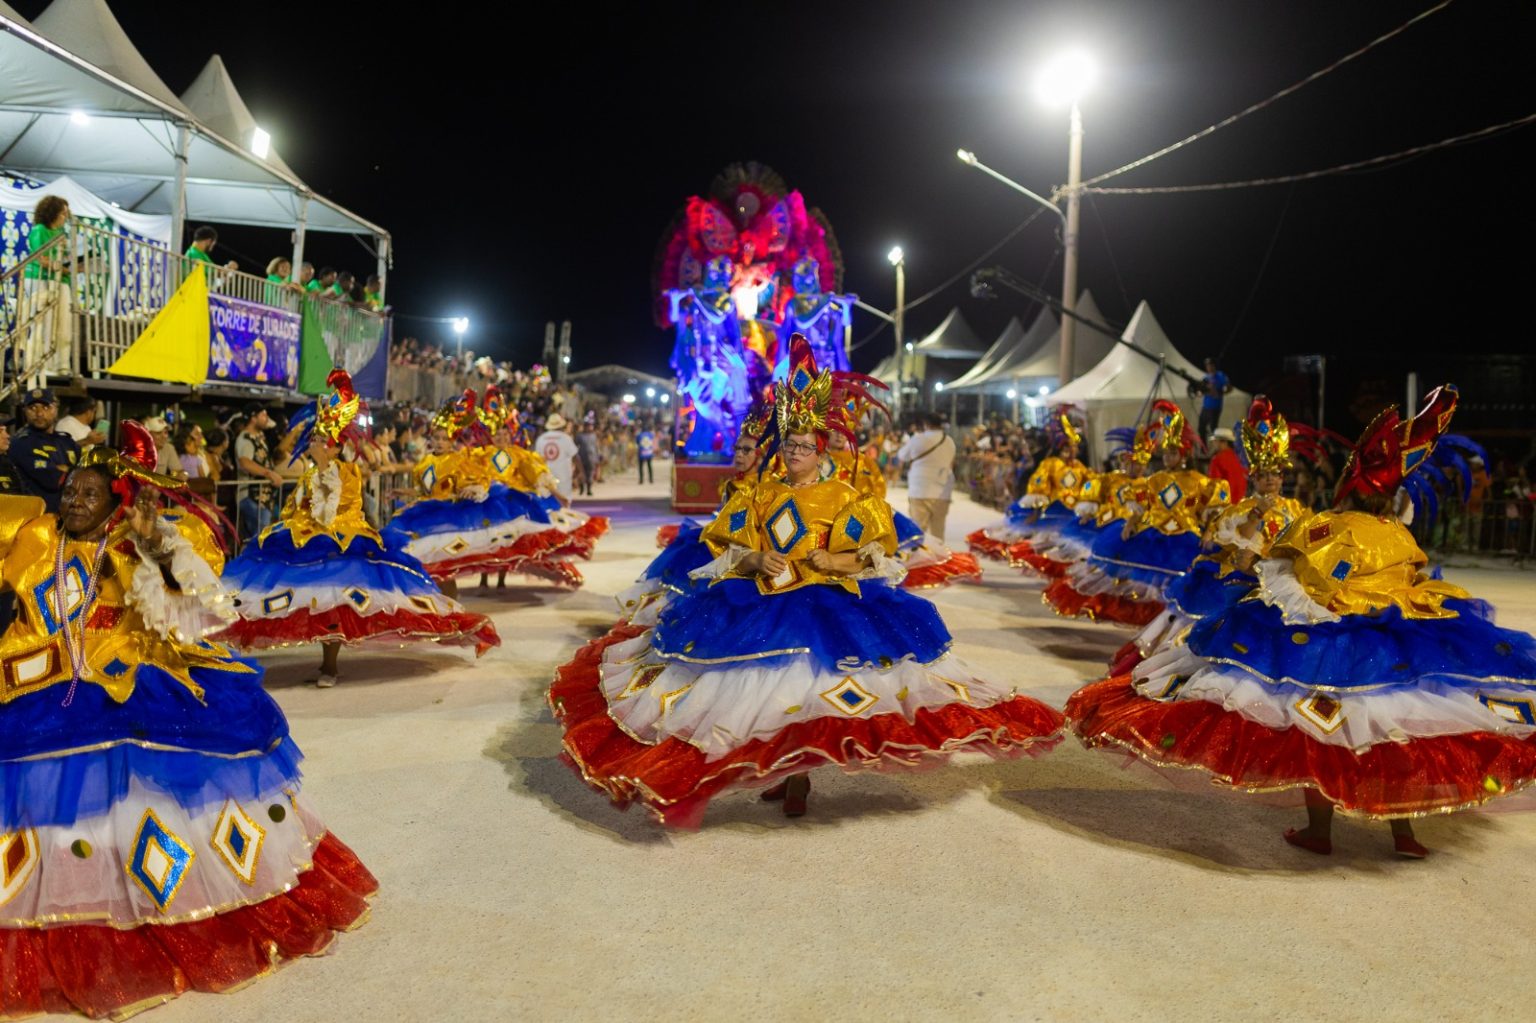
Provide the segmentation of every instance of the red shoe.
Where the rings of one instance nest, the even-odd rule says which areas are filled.
[[[1296,829],[1289,829],[1284,832],[1283,837],[1286,842],[1294,846],[1319,855],[1330,855],[1332,851],[1331,839],[1317,839],[1305,836]]]
[[[1399,857],[1418,860],[1426,858],[1429,854],[1429,850],[1410,835],[1394,835],[1394,851]]]
[[[767,802],[781,801],[785,799],[787,788],[787,780],[763,791],[760,796],[761,800]]]
[[[809,776],[804,774],[800,774],[787,779],[785,783],[785,792],[782,810],[785,817],[801,817],[806,813],[807,805],[807,798],[811,787]]]

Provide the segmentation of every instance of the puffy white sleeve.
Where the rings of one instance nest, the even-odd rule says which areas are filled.
[[[329,527],[333,524],[338,510],[342,489],[340,470],[337,462],[333,459],[323,471],[318,472],[313,476],[310,508],[311,514],[320,524]]]
[[[689,577],[693,579],[720,580],[731,574],[742,559],[752,552],[748,547],[730,543],[718,557],[689,573]]]
[[[139,612],[147,626],[163,637],[179,642],[194,643],[236,619],[232,597],[193,546],[170,522],[161,519],[157,524],[155,537],[148,541],[135,540],[140,559],[127,588],[126,602]],[[178,586],[175,591],[167,584],[162,568],[166,568]]]
[[[1255,563],[1254,570],[1259,580],[1258,592],[1264,603],[1279,608],[1286,625],[1299,625],[1341,621],[1340,616],[1312,599],[1294,573],[1292,562],[1284,559],[1265,559]]]

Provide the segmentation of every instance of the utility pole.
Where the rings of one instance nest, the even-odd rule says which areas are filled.
[[[555,365],[557,357],[556,346],[556,324],[552,321],[547,321],[545,325],[541,362],[547,367]]]
[[[1059,372],[1059,387],[1071,382],[1074,376],[1075,338],[1076,319],[1075,313],[1078,290],[1078,247],[1080,212],[1081,167],[1083,127],[1078,103],[1073,101],[1070,114],[1068,182],[1066,188],[1066,211],[1063,238],[1063,314],[1060,333]]]
[[[558,348],[559,360],[557,367],[557,383],[563,386],[565,382],[571,357],[571,341],[572,325],[570,320],[561,322]]]
[[[904,325],[905,287],[904,278],[904,252],[899,246],[892,249],[888,257],[895,269],[896,279],[896,292],[895,307],[892,319],[895,336],[895,360],[894,367],[897,373],[898,381],[894,411],[898,421],[902,411],[906,371]]]

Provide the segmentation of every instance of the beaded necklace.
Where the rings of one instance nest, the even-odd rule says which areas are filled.
[[[67,540],[61,529],[55,551],[55,584],[53,588],[55,611],[60,623],[65,647],[72,669],[71,683],[62,704],[65,708],[71,705],[77,687],[87,669],[85,661],[85,628],[94,602],[98,595],[98,581],[104,564],[108,535],[104,533],[97,545],[78,616],[79,626],[76,630],[69,618],[67,600],[64,591],[64,552]]]

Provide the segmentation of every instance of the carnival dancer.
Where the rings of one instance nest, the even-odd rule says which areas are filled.
[[[685,518],[682,523],[670,525],[672,536],[634,584],[617,597],[625,622],[653,625],[672,597],[693,587],[692,572],[713,560],[715,555],[702,537],[706,524]],[[722,508],[739,489],[754,485],[760,454],[758,439],[768,416],[773,413],[770,405],[765,411],[756,410],[745,419],[733,446],[732,467],[736,474],[720,484]],[[664,525],[658,533],[658,540],[669,527]]]
[[[345,371],[337,369],[327,379],[332,392],[318,398],[294,417],[301,430],[294,446],[295,460],[303,451],[311,461],[283,509],[281,517],[225,568],[224,582],[234,593],[238,618],[220,636],[246,650],[320,642],[323,650],[316,685],[324,689],[337,685],[339,648],[366,642],[430,641],[475,647],[477,655],[501,642],[489,618],[469,612],[442,592],[418,560],[373,528],[363,515],[362,476],[357,463],[340,460],[341,450],[365,439],[357,421],[366,410]]]
[[[511,544],[500,551],[497,588],[504,588],[508,571],[533,576],[573,588],[580,586],[583,578],[571,559],[591,557],[596,541],[610,529],[607,517],[586,515],[569,507],[569,500],[559,495],[555,478],[541,456],[516,443],[521,421],[516,408],[506,403],[495,385],[486,387],[477,414],[491,443],[470,450],[466,456],[483,462],[491,481],[487,497],[504,534],[515,536]],[[489,577],[482,573],[481,586],[486,587]]]
[[[623,622],[559,669],[548,699],[565,729],[565,754],[586,780],[621,805],[640,801],[667,824],[696,825],[710,798],[730,789],[765,788],[764,799],[781,801],[788,817],[805,813],[811,768],[835,764],[849,770],[913,767],[964,749],[1006,756],[1048,748],[1058,737],[1059,715],[1046,705],[976,676],[948,650],[952,640],[932,604],[893,585],[901,576],[889,506],[836,480],[821,479],[820,462],[830,431],[851,432],[844,399],[865,396],[859,378],[817,369],[807,343],[796,340],[788,379],[776,387],[775,415],[761,441],[765,455],[782,454],[785,469],[736,492],[703,534],[716,558],[693,575],[708,584],[675,597],[652,627]]]
[[[1227,485],[1186,466],[1188,457],[1198,441],[1176,403],[1162,398],[1153,404],[1149,433],[1150,444],[1162,452],[1163,468],[1148,479],[1145,486],[1146,505],[1135,506],[1119,531],[1107,530],[1098,535],[1087,561],[1074,566],[1047,587],[1043,599],[1060,614],[1104,620],[1132,626],[1147,626],[1163,609],[1165,588],[1186,572],[1199,553],[1205,521],[1230,502]]]
[[[1090,473],[1073,508],[1076,518],[1059,529],[1055,535],[1036,544],[1028,562],[1031,568],[1047,579],[1060,578],[1073,564],[1086,560],[1098,535],[1113,524],[1118,524],[1131,514],[1130,507],[1145,505],[1145,495],[1141,490],[1151,452],[1144,427],[1115,427],[1104,434],[1109,447],[1108,456],[1116,468],[1104,473]]]
[[[223,560],[211,531],[181,496],[182,483],[154,473],[154,441],[137,423],[124,421],[122,452],[98,444],[68,473],[59,496],[59,512],[21,519],[12,503],[0,525],[0,586],[17,595],[18,616],[0,640],[0,933],[6,975],[0,987],[0,1018],[13,1019],[55,1011],[121,1019],[190,991],[227,992],[267,975],[285,961],[326,951],[335,935],[365,922],[376,881],[351,851],[326,829],[301,792],[298,751],[280,708],[262,689],[262,669],[204,636],[235,614],[216,574]],[[156,490],[170,493],[183,506],[162,514]]]
[[[1124,674],[1154,648],[1183,634],[1194,621],[1217,614],[1250,592],[1257,581],[1251,573],[1252,564],[1268,556],[1271,546],[1280,535],[1308,511],[1299,502],[1282,494],[1285,472],[1293,467],[1293,454],[1317,462],[1322,455],[1319,432],[1299,424],[1288,423],[1264,395],[1256,396],[1241,429],[1241,453],[1247,468],[1248,497],[1221,510],[1207,527],[1206,552],[1195,560],[1188,572],[1167,586],[1165,610],[1116,655],[1110,674]]]
[[[1394,407],[1381,414],[1362,435],[1340,477],[1334,508],[1293,523],[1252,568],[1257,582],[1250,597],[1194,624],[1184,641],[1161,646],[1130,674],[1093,683],[1069,699],[1067,713],[1085,744],[1125,748],[1153,765],[1202,769],[1217,784],[1248,792],[1304,789],[1309,824],[1285,834],[1287,842],[1317,854],[1330,853],[1334,810],[1390,823],[1397,854],[1418,859],[1427,853],[1411,832],[1411,818],[1476,806],[1531,785],[1536,772],[1536,637],[1493,625],[1489,606],[1425,572],[1427,559],[1395,511],[1396,493],[1419,473],[1438,474],[1430,460],[1455,408],[1457,393],[1448,385],[1429,394],[1418,417],[1403,423]]]
[[[1067,410],[1061,410],[1047,422],[1047,434],[1053,454],[1042,461],[1028,481],[1025,493],[1008,508],[1004,521],[966,536],[971,551],[993,560],[1004,561],[1019,567],[1029,567],[1034,543],[1052,540],[1056,531],[1074,520],[1073,509],[1080,497],[1082,485],[1094,474],[1077,456],[1081,447],[1081,431]]]

